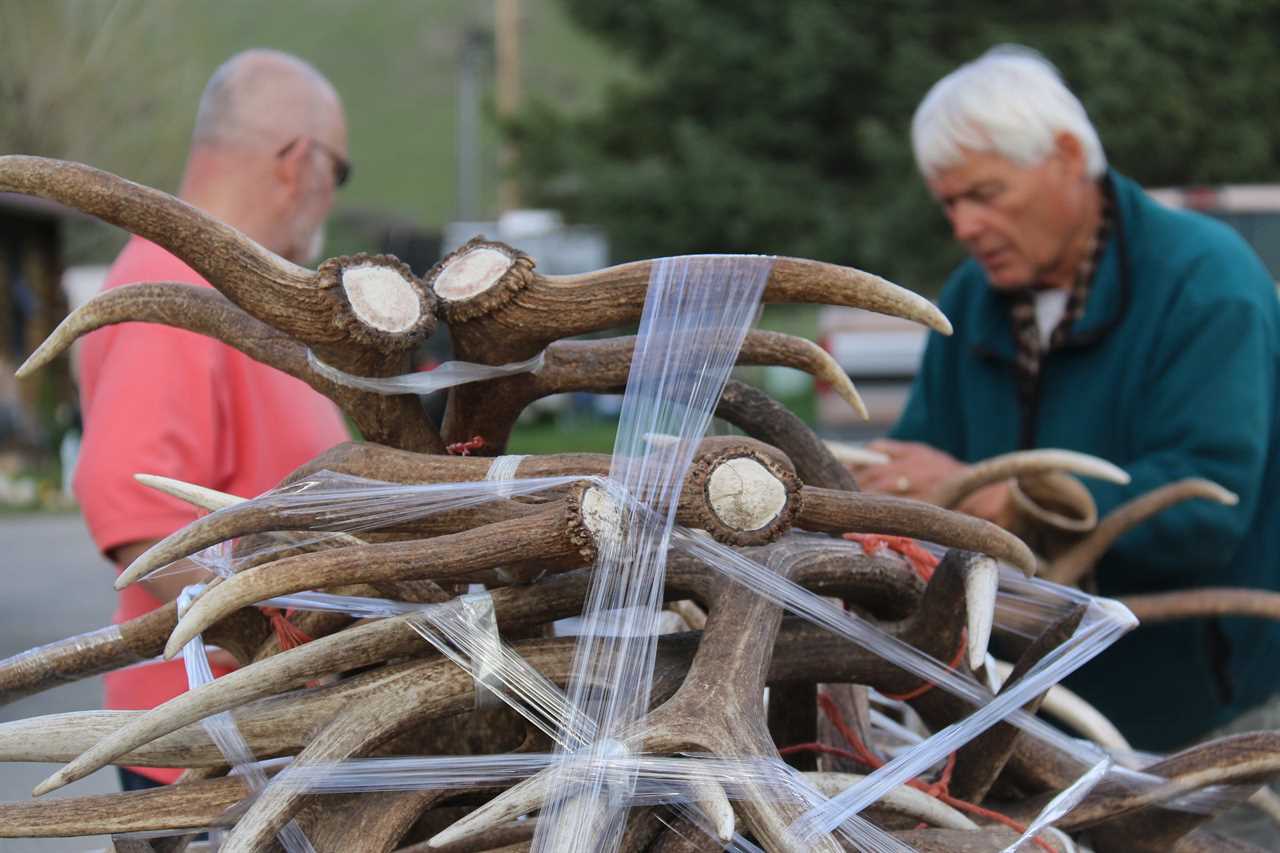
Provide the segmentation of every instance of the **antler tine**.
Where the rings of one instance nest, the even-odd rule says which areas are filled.
[[[36,762],[69,761],[103,739],[140,719],[145,712],[100,710],[59,713],[0,723],[0,762]],[[222,766],[226,760],[202,727],[192,724],[120,753],[117,757],[121,763],[137,766]],[[45,789],[37,788],[36,796],[45,793]]]
[[[989,522],[941,508],[928,503],[889,496],[842,492],[805,486],[802,490],[802,510],[795,525],[804,529],[837,534],[852,531],[910,536],[948,547],[978,552],[1006,561],[1030,576],[1035,573],[1037,563],[1030,549],[1018,538]]]
[[[152,657],[162,649],[164,639],[176,623],[176,606],[163,607],[121,624],[95,630],[19,653],[0,662],[0,706],[55,686],[108,671]]]
[[[280,499],[267,496],[225,508],[199,519],[157,543],[142,554],[119,575],[114,582],[116,589],[123,589],[164,566],[217,544],[250,534],[277,531],[297,531],[315,529],[333,509],[325,506],[291,508]],[[532,515],[537,508],[509,501],[496,501],[481,506],[429,516],[412,525],[415,530],[425,533],[451,533],[488,523]],[[361,540],[341,533],[329,533],[347,545],[361,544]],[[403,525],[388,525],[387,530],[403,530]]]
[[[136,472],[133,479],[143,485],[169,495],[199,508],[212,512],[244,502],[246,498],[226,493],[173,478]]]
[[[760,389],[736,380],[730,380],[726,384],[716,409],[716,415],[735,425],[751,436],[781,450],[792,463],[803,484],[841,491],[859,491],[853,474],[835,458],[831,450],[802,419]]]
[[[33,803],[0,803],[0,837],[64,837],[116,833],[161,831],[214,826],[228,819],[227,811],[250,792],[243,777],[230,777],[162,786],[151,790],[58,799]]]
[[[254,700],[302,686],[309,681],[332,673],[361,668],[392,658],[429,652],[418,633],[405,624],[407,616],[361,624],[342,632],[323,637],[231,673],[197,689],[179,695],[105,737],[42,783],[37,792],[43,793],[79,779],[117,759],[120,754],[212,714],[231,709]],[[513,631],[527,625],[549,621],[579,612],[588,585],[585,573],[577,572],[547,578],[532,587],[498,588],[492,594],[498,622],[503,631]]]
[[[153,658],[163,650],[165,640],[177,622],[176,604],[171,602],[138,617],[31,649],[0,661],[0,705],[55,687]],[[214,628],[209,641],[227,650],[243,664],[252,661],[255,649],[267,635],[267,621],[256,611],[242,611]]]
[[[411,578],[442,579],[460,577],[489,568],[536,559],[549,566],[569,568],[589,563],[594,554],[592,542],[576,513],[560,503],[529,517],[496,523],[468,531],[427,540],[344,547],[316,553],[294,556],[245,570],[198,597],[176,627],[164,651],[167,658],[175,657],[187,642],[231,611],[277,596],[343,583],[390,581]]]
[[[442,452],[444,447],[434,429],[424,419],[416,399],[399,396],[388,397],[335,383],[315,370],[308,359],[305,344],[249,314],[217,291],[180,283],[162,282],[121,286],[99,294],[65,318],[17,371],[18,378],[27,377],[65,351],[78,337],[106,326],[129,322],[156,323],[197,333],[225,343],[253,359],[297,378],[340,405],[368,440],[391,442],[415,451]]]
[[[681,503],[688,520],[728,543],[755,544],[775,538],[790,524],[799,484],[777,451],[752,439],[707,439],[702,442]],[[121,589],[161,567],[210,546],[245,534],[277,530],[311,529],[332,521],[333,506],[315,501],[305,506],[294,505],[289,494],[268,495],[227,508],[198,520],[153,545],[116,578],[116,589]],[[448,534],[515,517],[526,517],[538,511],[533,506],[497,499],[461,510],[444,510],[399,523],[388,523],[381,530]],[[429,483],[472,482],[482,479],[491,462],[487,459],[421,456],[414,458],[388,451],[359,454],[364,460],[377,466],[402,462],[401,473],[423,476]],[[534,458],[523,476],[587,476],[608,474],[609,458],[602,454],[569,454]],[[742,518],[742,503],[721,486],[727,476],[736,476],[735,484],[749,483],[748,489],[738,491],[738,498],[756,497],[761,504],[746,514],[765,512],[761,517]]]
[[[468,359],[496,364],[529,357],[557,339],[621,325],[638,320],[654,261],[641,261],[574,276],[541,276],[534,272],[530,257],[504,244],[476,239],[464,245],[437,264],[427,279],[461,354]],[[814,261],[782,257],[775,259],[763,295],[763,301],[845,305],[905,317],[949,335],[951,324],[929,300],[869,273]]]
[[[594,561],[596,538],[610,535],[624,508],[597,487],[575,487],[569,495],[531,514],[424,541],[394,542],[343,548],[292,557],[245,570],[201,595],[176,627],[166,647],[166,657],[173,657],[191,638],[233,610],[276,596],[341,583],[390,581],[411,578],[454,578],[511,563],[536,563],[548,569],[576,568]],[[684,524],[706,530],[722,542],[741,545],[761,544],[776,539],[788,529],[797,509],[800,487],[793,474],[768,456],[738,441],[707,442],[711,450],[697,459],[688,473],[676,515]],[[222,512],[235,514],[239,506]]]
[[[289,299],[315,288],[314,273],[276,255],[235,229],[171,195],[80,163],[23,155],[0,156],[0,189],[53,200],[150,240],[177,255],[240,304],[239,294],[253,300],[251,289],[265,289]]]
[[[0,189],[52,199],[151,240],[178,256],[250,315],[309,344],[359,348],[384,354],[405,354],[435,328],[430,295],[404,264],[389,256],[358,255],[328,260],[314,272],[277,256],[242,233],[175,197],[82,164],[22,155],[0,156]],[[350,370],[351,363],[334,365]]]
[[[1025,474],[1062,471],[1125,485],[1131,479],[1124,470],[1101,458],[1078,452],[1056,449],[1040,449],[1002,454],[971,466],[964,472],[943,482],[929,498],[930,502],[948,508],[953,507],[973,492],[992,483]]]
[[[888,810],[915,820],[926,822],[935,827],[963,830],[973,830],[979,827],[962,813],[938,799],[908,785],[901,785],[887,792],[878,805]],[[831,772],[807,772],[803,775],[818,791],[828,797],[834,797],[850,786],[862,781],[866,777],[859,774]]]
[[[1069,832],[1165,803],[1171,811],[1177,808],[1170,803],[1180,795],[1212,785],[1261,783],[1280,774],[1280,732],[1260,731],[1224,737],[1188,748],[1146,768],[1146,772],[1164,777],[1166,783],[1138,790],[1104,780],[1074,809],[1054,824]],[[1031,811],[1048,795],[1021,803],[1020,810]],[[1203,820],[1211,815],[1200,814]]]
[[[961,830],[942,828],[925,828],[893,831],[892,836],[918,853],[1004,853],[1018,840],[1019,832],[998,824],[987,824],[976,830]],[[1037,841],[1044,844],[1050,853],[1077,853],[1077,849],[1071,841],[1054,835],[1051,828],[1037,836]],[[1017,849],[1029,848],[1031,843],[1025,843]]]
[[[1221,617],[1249,617],[1280,620],[1280,593],[1251,588],[1197,587],[1189,590],[1128,596],[1118,599],[1144,624],[1180,619]]]
[[[1054,685],[1045,693],[1040,709],[1041,715],[1054,717],[1068,728],[1103,747],[1109,750],[1131,752],[1133,748],[1115,726],[1101,712],[1077,694],[1060,685]],[[1005,680],[1012,671],[1013,665],[999,660],[994,660],[994,666],[998,677]]]
[[[1119,536],[1136,525],[1169,507],[1186,500],[1201,498],[1232,507],[1238,502],[1238,496],[1214,482],[1199,478],[1188,478],[1156,488],[1112,510],[1087,537],[1052,562],[1046,571],[1045,578],[1054,582],[1069,585],[1077,584],[1093,567]]]
[[[533,401],[553,394],[580,391],[599,393],[621,392],[627,382],[636,339],[633,335],[602,340],[561,340],[548,345],[543,366],[537,372],[504,377],[473,386],[459,386],[451,393],[443,431],[447,442],[461,441],[476,435],[484,436],[487,452],[500,453],[520,412]],[[738,365],[776,365],[801,370],[826,383],[864,419],[869,417],[865,405],[848,375],[824,349],[805,339],[775,332],[752,330],[747,333],[737,359]]]
[[[64,352],[79,337],[106,326],[129,322],[158,323],[208,336],[238,349],[253,358],[312,384],[323,381],[324,389],[330,387],[307,366],[304,347],[284,334],[251,316],[215,290],[174,282],[157,282],[113,288],[98,294],[66,317],[17,370],[17,378],[26,378]]]

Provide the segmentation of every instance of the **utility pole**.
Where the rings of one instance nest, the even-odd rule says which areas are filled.
[[[496,94],[497,115],[500,122],[506,122],[515,116],[519,109],[521,94],[520,33],[520,0],[495,0]],[[504,141],[500,149],[499,164],[500,176],[498,198],[500,212],[520,207],[519,188],[513,172],[518,154],[512,142]]]
[[[480,194],[481,102],[484,77],[489,55],[489,35],[487,30],[472,30],[465,33],[461,52],[458,85],[456,155],[456,202],[455,218],[463,221],[476,220],[481,216]]]

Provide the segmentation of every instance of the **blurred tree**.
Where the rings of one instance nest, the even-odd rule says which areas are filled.
[[[1280,0],[1148,0],[1140,5],[1112,0],[1027,0],[1012,17],[999,2],[957,4],[919,0],[851,3],[828,0],[651,0],[563,0],[574,20],[636,65],[637,74],[611,89],[601,110],[576,114],[544,101],[530,106],[514,126],[528,199],[607,226],[620,257],[711,251],[784,253],[858,265],[922,290],[933,291],[961,255],[915,172],[907,134],[913,109],[934,81],[995,43],[1016,41],[1038,49],[1059,66],[1092,115],[1113,165],[1148,185],[1280,180],[1280,86],[1275,86]]]
[[[193,106],[203,83],[189,59],[191,33],[180,25],[177,5],[132,0],[93,3],[88,0],[0,0],[0,153],[25,153],[83,161],[154,186],[174,189],[183,163],[171,153],[184,150],[194,116]],[[105,227],[95,227],[81,221],[70,231],[72,257],[104,254],[98,240],[121,242],[124,235]]]

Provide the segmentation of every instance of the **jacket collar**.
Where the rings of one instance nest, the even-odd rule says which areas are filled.
[[[1121,322],[1131,300],[1132,272],[1129,268],[1128,239],[1133,230],[1136,208],[1141,202],[1143,192],[1138,185],[1109,169],[1104,178],[1112,192],[1115,208],[1115,226],[1096,270],[1084,311],[1063,343],[1064,348],[1083,347],[1096,343]],[[969,260],[983,286],[977,294],[976,319],[972,347],[979,356],[1013,362],[1016,351],[1010,322],[1010,302],[1007,296],[994,289],[976,261]]]

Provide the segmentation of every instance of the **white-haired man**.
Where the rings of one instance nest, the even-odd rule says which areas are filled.
[[[348,437],[337,407],[303,383],[209,338],[165,326],[130,323],[96,331],[85,339],[80,361],[81,399],[86,431],[74,483],[86,523],[99,549],[121,570],[158,539],[196,519],[195,509],[137,484],[131,476],[137,472],[161,474],[243,496],[253,496],[274,486],[287,472]],[[213,74],[201,99],[179,196],[287,259],[303,264],[314,261],[322,248],[323,224],[348,173],[346,123],[338,93],[316,69],[296,57],[270,50],[250,50],[232,57]],[[106,708],[146,710],[187,689],[181,661],[129,668],[106,676]],[[208,287],[198,274],[161,248],[136,236],[128,243],[109,272],[104,288],[148,281],[173,281]],[[123,623],[177,597],[184,585],[196,580],[189,571],[160,575],[122,590],[114,621]],[[156,768],[133,768],[120,773],[126,789],[175,780],[179,771]]]
[[[1138,494],[1185,477],[1209,477],[1240,496],[1234,508],[1196,500],[1167,511],[1122,537],[1096,568],[1100,593],[1116,595],[1209,585],[1280,589],[1280,437],[1277,398],[1280,316],[1273,284],[1259,259],[1232,230],[1203,216],[1162,208],[1131,181],[1111,170],[1085,110],[1047,62],[1029,50],[1004,46],[958,69],[932,87],[913,117],[912,140],[918,167],[971,258],[949,277],[940,304],[957,329],[953,338],[932,335],[906,410],[888,440],[876,445],[891,461],[862,471],[861,484],[875,490],[918,496],[968,463],[1018,448],[1061,447],[1099,455],[1127,469],[1132,484],[1087,483],[1102,515]],[[1067,682],[1106,712],[1138,748],[1171,749],[1233,719],[1280,690],[1280,626],[1260,621],[1217,619],[1147,626],[1124,638]],[[980,492],[966,509],[998,522],[1009,512],[1007,486]]]

